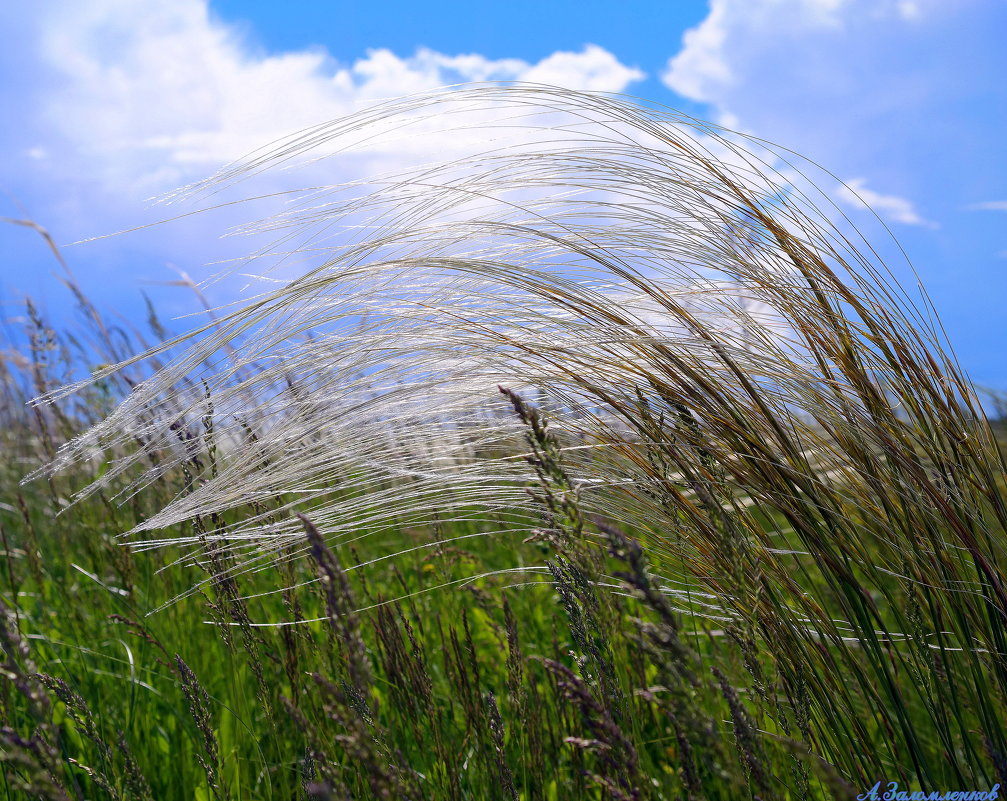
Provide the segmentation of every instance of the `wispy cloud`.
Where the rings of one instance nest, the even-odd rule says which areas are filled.
[[[885,219],[902,224],[935,228],[940,227],[937,223],[922,217],[909,199],[892,194],[883,194],[867,188],[865,178],[856,178],[838,186],[835,194],[838,199],[850,206],[863,208],[869,207]]]
[[[1002,200],[998,201],[987,201],[971,204],[965,208],[969,210],[978,211],[1007,211],[1007,200]]]

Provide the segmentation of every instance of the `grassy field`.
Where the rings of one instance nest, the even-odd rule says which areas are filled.
[[[57,433],[25,422],[5,428],[3,477],[4,721],[4,788],[8,798],[449,798],[740,797],[749,782],[767,797],[815,797],[828,788],[846,788],[839,774],[804,752],[793,732],[758,718],[760,706],[780,699],[733,684],[745,674],[746,650],[738,632],[715,631],[675,612],[652,584],[639,545],[612,529],[601,542],[557,553],[547,542],[526,543],[503,516],[492,526],[456,523],[374,533],[367,541],[367,556],[425,545],[359,571],[361,553],[351,546],[333,555],[306,518],[303,524],[312,555],[268,571],[229,577],[227,553],[211,551],[201,568],[177,566],[186,554],[176,547],[132,555],[115,536],[159,509],[187,484],[182,471],[120,508],[100,495],[65,509],[68,495],[92,477],[86,472],[18,487],[25,472],[45,458],[44,441]],[[252,621],[315,621],[287,627],[254,627]],[[207,574],[214,580],[198,594],[187,594]],[[33,363],[36,379],[46,365]]]
[[[60,395],[58,387],[148,348],[143,334],[111,327],[70,278],[84,324],[57,332],[30,306],[0,360],[0,497],[3,793],[10,799],[796,799],[880,797],[893,781],[906,793],[985,792],[1007,781],[1007,586],[1004,575],[1007,508],[999,427],[987,424],[974,392],[933,331],[869,263],[850,257],[796,199],[754,191],[684,135],[662,151],[616,143],[593,163],[536,154],[535,171],[633,195],[640,230],[548,196],[528,203],[557,226],[507,220],[436,228],[426,216],[444,198],[393,185],[396,233],[387,232],[210,326],[204,334]],[[732,280],[703,284],[732,324],[716,320],[686,292],[625,266],[644,240],[654,262],[675,254],[684,230],[689,248]],[[622,102],[547,97],[613,115],[621,125],[679,126]],[[518,153],[473,178],[477,190],[528,180]],[[512,374],[524,379],[474,402],[452,388]],[[565,259],[582,280],[541,270],[526,258]],[[636,161],[667,173],[642,200]],[[759,327],[750,299],[772,310],[772,331]],[[152,308],[146,337],[167,337]],[[485,237],[467,254],[452,250],[464,237]],[[376,297],[383,300],[381,319],[364,320]]]

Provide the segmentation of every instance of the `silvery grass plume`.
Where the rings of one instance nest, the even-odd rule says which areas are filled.
[[[95,376],[181,348],[100,423],[62,447],[45,472],[52,474],[88,458],[103,463],[101,477],[79,496],[116,485],[124,497],[183,467],[191,474],[188,490],[131,532],[138,548],[170,543],[231,548],[238,569],[257,569],[306,550],[296,511],[307,514],[335,547],[407,525],[502,516],[519,532],[540,527],[540,511],[526,489],[535,476],[524,457],[524,428],[498,387],[514,391],[545,414],[585,519],[601,518],[639,535],[679,609],[733,625],[742,622],[786,664],[828,665],[849,658],[821,645],[857,645],[871,662],[887,662],[892,643],[911,639],[919,649],[960,650],[1005,687],[1003,531],[1007,516],[998,482],[1004,467],[973,390],[947,348],[925,298],[915,304],[806,174],[827,175],[790,153],[688,117],[621,98],[531,86],[478,86],[395,101],[294,135],[171,197],[212,205],[251,177],[307,174],[307,189],[279,193],[285,208],[239,229],[275,239],[231,271],[258,271],[257,292],[196,332]],[[231,510],[245,510],[204,534],[166,539],[144,534]],[[327,185],[330,175],[394,163],[404,151],[420,165]],[[844,694],[838,674],[810,669],[803,680],[835,684],[827,692]],[[50,404],[81,388],[75,384],[39,399]],[[922,660],[911,648],[897,659]],[[994,721],[991,742],[1003,739]]]

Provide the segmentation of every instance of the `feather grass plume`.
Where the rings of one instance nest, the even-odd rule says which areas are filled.
[[[672,112],[618,98],[535,87],[482,86],[396,101],[296,135],[183,192],[205,202],[256,174],[296,167],[324,177],[358,151],[378,161],[392,149],[455,148],[459,156],[384,175],[286,193],[287,207],[242,229],[276,236],[249,264],[271,264],[263,290],[190,337],[102,423],[60,448],[48,472],[100,453],[111,461],[85,495],[128,475],[127,495],[181,467],[191,474],[187,490],[132,532],[141,548],[166,541],[139,534],[237,509],[258,509],[192,535],[192,551],[227,544],[237,571],[307,553],[297,513],[307,514],[334,548],[402,525],[503,515],[517,531],[541,527],[541,506],[525,488],[549,476],[550,465],[528,464],[525,428],[498,385],[540,410],[562,464],[558,503],[639,534],[673,609],[714,621],[746,648],[771,653],[774,681],[784,685],[818,744],[871,741],[882,722],[905,747],[890,759],[927,775],[921,730],[908,709],[926,708],[933,736],[974,751],[978,729],[987,748],[1007,754],[1002,718],[989,712],[1006,690],[1003,463],[972,387],[952,357],[925,298],[915,304],[804,173],[825,174],[787,152]],[[958,682],[954,699],[933,690],[950,675]]]

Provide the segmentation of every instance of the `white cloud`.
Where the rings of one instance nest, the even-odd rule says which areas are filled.
[[[646,77],[642,71],[622,65],[614,55],[595,45],[588,45],[581,53],[557,52],[521,72],[519,78],[523,81],[592,91],[621,92],[630,84]]]
[[[713,0],[709,16],[698,26],[684,33],[682,50],[669,61],[668,67],[662,77],[666,85],[683,96],[701,102],[714,102],[717,88],[730,85],[733,80],[733,73],[725,57],[724,47],[727,36],[727,8],[724,3]]]
[[[995,4],[960,4],[929,0],[710,0],[709,16],[685,34],[681,51],[670,59],[661,77],[667,86],[687,99],[707,104],[720,124],[760,136],[805,155],[835,172],[866,176],[870,185],[901,186],[907,198],[922,199],[929,188],[928,178],[977,150],[974,129],[967,131],[963,108],[969,97],[998,92],[978,66],[991,50],[984,33],[995,26]],[[868,191],[874,198],[872,204],[891,219],[914,225],[929,224],[913,208],[913,200]],[[971,47],[968,59],[956,55],[962,46]]]
[[[445,85],[474,81],[535,81],[575,89],[621,90],[645,76],[600,47],[587,45],[581,52],[557,52],[535,64],[516,59],[489,59],[480,55],[447,55],[422,48],[409,57],[378,49],[350,64],[340,64],[323,49],[266,56],[253,53],[231,29],[209,17],[205,0],[185,0],[153,5],[121,0],[90,0],[86,4],[66,1],[39,5],[42,64],[59,88],[39,99],[47,131],[61,142],[39,142],[35,148],[86,162],[88,173],[106,184],[153,193],[200,176],[211,168],[298,129],[346,115],[381,99],[430,90]]]
[[[747,83],[743,71],[736,68],[762,47],[761,43],[796,29],[832,28],[841,25],[840,13],[850,0],[774,0],[764,3],[752,3],[747,0],[710,0],[710,14],[696,27],[685,32],[681,51],[670,60],[662,78],[667,86],[686,98],[716,105],[721,112],[730,113],[722,104],[724,94]]]
[[[687,98],[713,104],[724,111],[738,93],[749,92],[761,82],[765,65],[787,66],[766,89],[773,89],[785,79],[798,85],[812,80],[828,82],[827,71],[832,71],[838,83],[844,85],[843,74],[871,65],[857,65],[857,55],[852,48],[861,30],[873,30],[873,38],[897,36],[899,23],[923,18],[929,10],[940,8],[939,0],[769,0],[754,3],[749,0],[710,0],[710,13],[698,26],[685,32],[681,51],[670,59],[661,77],[668,87]]]
[[[177,212],[150,208],[146,200],[207,177],[224,164],[306,128],[339,119],[387,99],[469,82],[537,82],[568,89],[622,91],[645,75],[597,45],[587,45],[577,52],[555,52],[536,62],[513,58],[492,59],[478,53],[446,54],[421,47],[410,55],[377,48],[352,61],[321,48],[271,54],[252,46],[237,31],[209,15],[207,0],[174,0],[170,3],[139,3],[134,0],[48,0],[44,3],[0,4],[0,29],[10,32],[11,44],[0,56],[8,81],[0,81],[0,104],[13,124],[0,128],[0,201],[10,197],[10,216],[28,215],[44,224],[62,244],[100,238],[65,253],[98,296],[131,288],[136,277],[174,279],[163,264],[175,262],[201,278],[273,238],[269,234],[250,240],[219,237],[222,232],[277,209],[265,202],[225,207],[210,214],[189,216],[165,226],[149,225]],[[429,116],[397,131],[391,122],[377,142],[312,166],[310,174],[273,170],[251,189],[244,183],[229,196],[214,194],[205,204],[376,175],[487,148],[487,124],[501,119],[501,109],[468,109],[467,130],[440,135],[459,120]],[[214,288],[217,300],[231,300],[238,287]],[[127,237],[102,238],[122,230],[134,230]],[[192,204],[175,208],[182,214],[194,210]]]
[[[967,207],[969,210],[988,211],[1007,211],[1007,200],[1001,201],[988,201],[972,204]]]
[[[879,193],[866,187],[866,179],[856,178],[837,188],[836,194],[839,199],[848,205],[857,208],[869,207],[884,218],[903,224],[935,228],[940,227],[934,222],[923,218],[917,211],[911,201],[896,195]]]

